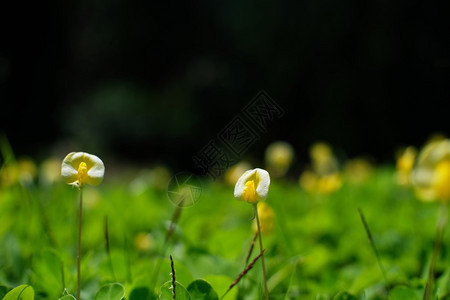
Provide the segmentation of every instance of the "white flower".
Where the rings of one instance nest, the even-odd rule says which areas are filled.
[[[64,159],[62,164],[61,173],[63,178],[66,183],[81,188],[86,184],[94,185],[98,185],[102,182],[104,175],[105,168],[103,163],[101,159],[94,155],[82,152],[72,152],[67,155]]]
[[[443,202],[450,202],[450,139],[445,139],[428,143],[421,152],[413,172],[412,177],[413,184],[420,199],[427,201],[439,200]]]
[[[265,200],[267,196],[270,184],[270,178],[269,173],[265,170],[258,168],[246,171],[238,180],[235,186],[234,195],[238,200],[245,201],[254,204],[261,200]]]

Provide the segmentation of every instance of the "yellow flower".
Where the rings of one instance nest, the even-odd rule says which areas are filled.
[[[425,201],[429,201],[438,200],[442,202],[446,202],[450,201],[450,139],[446,139],[429,142],[423,149],[419,155],[417,163],[412,175],[412,182],[419,198]]]
[[[47,184],[51,184],[55,182],[60,179],[61,165],[60,160],[55,157],[51,157],[47,159],[41,164],[40,171],[40,179],[43,183]]]
[[[145,252],[151,249],[154,244],[154,242],[150,234],[143,232],[141,232],[137,234],[134,240],[134,244],[135,248],[141,252]]]
[[[323,142],[318,142],[311,146],[310,151],[310,155],[314,172],[320,176],[329,174],[334,173],[338,171],[338,164],[337,160],[334,156],[331,147],[327,144]]]
[[[231,186],[235,184],[243,173],[247,170],[251,168],[251,166],[248,162],[242,161],[231,167],[227,169],[227,170],[224,176],[226,182]]]
[[[61,173],[64,180],[67,184],[79,187],[80,188],[84,187],[86,184],[95,185],[93,186],[100,184],[103,180],[105,168],[103,163],[101,159],[94,155],[82,152],[72,152],[67,155],[64,159],[62,164]]]
[[[269,173],[265,170],[258,168],[246,171],[238,180],[235,186],[234,195],[237,199],[243,201],[254,204],[261,200],[265,200],[267,196],[270,184],[270,178]]]
[[[401,154],[399,156],[397,160],[396,168],[397,170],[397,180],[398,184],[407,186],[410,182],[410,178],[417,154],[417,150],[413,147],[410,146],[403,150]]]
[[[354,183],[358,184],[362,183],[368,179],[372,173],[374,168],[371,162],[364,158],[355,158],[346,162],[344,170],[346,179]]]
[[[299,179],[299,183],[302,188],[309,193],[315,193],[318,179],[318,176],[313,172],[309,170],[305,170],[301,175]]]
[[[342,185],[342,181],[340,175],[337,173],[334,173],[320,177],[318,182],[317,185],[317,189],[319,194],[330,194],[338,190],[339,190]]]
[[[19,182],[25,186],[33,183],[37,173],[37,169],[35,163],[29,158],[20,158],[18,161],[14,161],[5,165],[1,170],[0,175],[0,181],[3,186],[11,186],[14,184]]]
[[[278,177],[284,176],[288,170],[293,160],[294,156],[294,152],[293,148],[289,143],[280,141],[270,144],[266,150],[265,157],[266,165],[269,170],[273,176]]]
[[[273,209],[265,202],[260,202],[257,207],[260,225],[261,233],[266,234],[270,234],[273,232],[275,221],[275,215]],[[256,219],[253,224],[253,229],[256,233],[257,231],[257,226]]]
[[[322,176],[318,176],[312,171],[307,170],[302,173],[299,179],[299,183],[302,188],[306,191],[311,194],[317,193],[318,194],[330,194],[338,190],[342,186],[342,182],[341,177],[337,172]]]

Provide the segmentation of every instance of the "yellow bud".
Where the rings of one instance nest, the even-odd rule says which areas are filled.
[[[87,164],[85,162],[81,162],[79,165],[78,170],[78,178],[79,186],[82,187],[87,182],[88,174]]]
[[[260,225],[261,233],[266,234],[271,234],[273,231],[275,223],[275,214],[273,210],[268,204],[264,202],[260,202],[257,207]],[[253,231],[257,232],[257,226],[256,219],[253,226]]]

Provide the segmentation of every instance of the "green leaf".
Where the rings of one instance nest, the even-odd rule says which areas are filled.
[[[44,248],[35,258],[33,261],[34,280],[35,284],[34,285],[37,290],[41,290],[45,291],[48,297],[54,299],[58,298],[61,294],[61,290],[65,287],[63,287],[61,269],[62,264],[60,258],[55,250],[48,248]]]
[[[57,300],[71,300],[75,299],[76,300],[76,298],[74,296],[70,295],[66,295],[62,297]]]
[[[227,276],[223,275],[207,275],[203,278],[206,280],[213,286],[214,286],[216,291],[219,295],[223,295],[227,290],[230,285],[234,280],[231,278]],[[235,286],[233,289],[229,291],[227,295],[224,299],[236,299],[237,295],[237,289]]]
[[[162,285],[159,297],[160,300],[172,300],[173,296],[171,286],[171,281],[168,281]],[[176,282],[176,288],[175,286],[176,295],[176,299],[179,300],[190,300],[191,298],[189,293],[185,288],[183,285],[178,282]]]
[[[357,300],[357,298],[351,294],[350,294],[347,292],[342,292],[342,291],[340,292],[332,299],[337,300]]]
[[[191,299],[196,300],[217,300],[218,296],[216,292],[213,288],[207,281],[200,279],[199,279],[190,283],[187,289],[191,297]]]
[[[110,284],[104,285],[97,293],[95,297],[96,300],[119,300],[123,299],[126,293],[125,289],[123,285],[119,283],[112,283]]]
[[[6,294],[3,300],[34,300],[34,291],[32,287],[28,285],[20,285],[12,290]]]
[[[157,296],[152,292],[151,292],[149,288],[145,287],[135,287],[131,292],[129,296],[129,300],[156,300],[157,298]]]
[[[400,300],[404,299],[415,300],[417,299],[418,300],[420,299],[415,290],[405,287],[400,287],[398,286],[391,290],[389,294],[389,300]]]

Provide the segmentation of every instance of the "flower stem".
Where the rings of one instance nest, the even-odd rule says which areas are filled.
[[[259,240],[260,250],[262,254],[261,257],[262,267],[263,271],[264,285],[265,299],[267,300],[269,299],[269,295],[268,291],[267,282],[266,272],[264,256],[263,251],[263,247],[261,234],[259,218],[257,208],[257,202],[254,206],[255,213],[257,225]]]
[[[388,283],[386,273],[384,268],[378,251],[375,244],[370,230],[367,223],[364,215],[361,209],[359,208],[358,207],[358,211],[365,230],[371,247],[375,255],[378,265],[383,277],[386,287]]]
[[[446,203],[443,203],[440,208],[440,215],[436,227],[436,236],[435,240],[430,264],[428,274],[428,278],[423,297],[424,300],[432,299],[432,292],[434,288],[434,276],[437,262],[442,242],[443,233],[444,231],[445,225],[447,221],[448,208]]]
[[[79,216],[78,239],[77,260],[77,300],[81,300],[80,293],[81,272],[81,244],[82,224],[82,220],[83,200],[83,190],[81,187],[80,192],[80,197]]]

